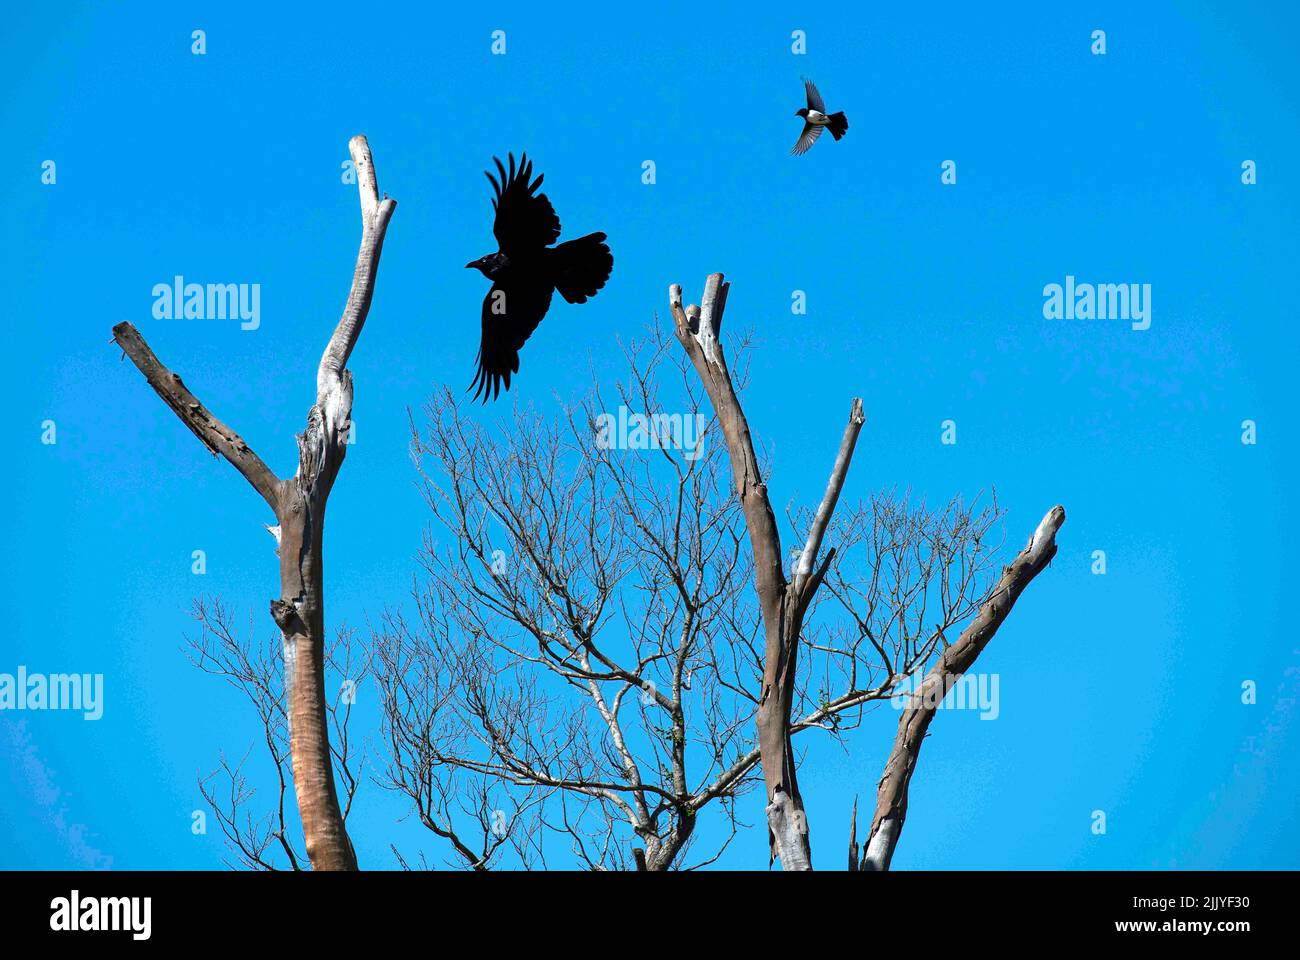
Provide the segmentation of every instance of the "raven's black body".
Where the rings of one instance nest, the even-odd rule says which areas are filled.
[[[486,400],[498,396],[503,383],[508,391],[512,375],[519,370],[518,352],[546,313],[556,290],[569,303],[583,303],[601,289],[611,273],[613,261],[604,233],[595,233],[551,247],[560,235],[560,222],[545,194],[535,194],[543,179],[542,175],[530,183],[532,166],[524,154],[517,168],[511,153],[508,169],[494,157],[501,181],[487,173],[496,193],[493,203],[496,214],[493,230],[498,242],[498,251],[465,265],[483,273],[493,283],[482,306],[482,334],[477,373],[471,387]]]

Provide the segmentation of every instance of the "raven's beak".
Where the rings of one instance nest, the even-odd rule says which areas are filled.
[[[477,265],[477,261],[473,261],[466,264],[465,265],[466,268],[475,268]]]

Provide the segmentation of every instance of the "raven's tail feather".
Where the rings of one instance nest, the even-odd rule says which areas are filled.
[[[843,112],[838,112],[828,116],[828,127],[835,141],[841,140],[848,128],[848,122],[846,116]]]
[[[559,244],[551,252],[554,269],[554,286],[568,303],[583,303],[603,287],[612,270],[613,260],[609,247],[603,242],[608,238],[602,231]]]
[[[481,348],[476,360],[477,368],[476,374],[467,391],[473,390],[472,400],[477,400],[481,397],[484,404],[498,397],[504,382],[504,388],[509,392],[512,373],[519,373],[519,352],[497,342],[494,346]]]

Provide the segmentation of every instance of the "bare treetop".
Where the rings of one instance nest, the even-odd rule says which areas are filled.
[[[114,338],[160,397],[213,454],[227,459],[261,495],[274,512],[278,524],[267,527],[277,540],[280,572],[280,596],[271,602],[271,614],[281,632],[294,784],[309,858],[315,869],[357,869],[356,860],[338,801],[328,731],[329,706],[324,689],[325,626],[322,594],[323,528],[326,501],[347,451],[353,396],[352,377],[346,365],[360,335],[371,304],[386,229],[396,204],[391,198],[380,199],[371,150],[364,136],[355,136],[349,143],[360,195],[362,234],[348,300],[317,365],[315,402],[309,410],[306,429],[297,436],[298,469],[292,478],[278,479],[241,436],[214,416],[156,356],[130,322],[113,327]]]

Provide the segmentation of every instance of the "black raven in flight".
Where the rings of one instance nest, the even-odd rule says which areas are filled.
[[[833,137],[837,141],[843,137],[848,128],[848,122],[844,112],[826,115],[824,103],[812,80],[804,79],[808,107],[797,110],[795,115],[804,118],[805,122],[802,132],[792,150],[793,155],[802,155],[808,151],[820,135],[823,128],[829,128]]]
[[[481,310],[482,331],[477,373],[471,385],[476,400],[481,393],[484,401],[498,396],[503,382],[508,391],[512,374],[519,371],[519,351],[547,312],[555,289],[568,303],[582,303],[602,288],[612,271],[613,259],[603,231],[549,247],[559,238],[561,224],[546,194],[536,194],[544,176],[540,175],[531,184],[532,165],[524,153],[517,167],[511,152],[508,171],[499,159],[494,157],[500,180],[485,172],[495,191],[493,231],[500,249],[465,265],[479,270],[493,282]]]

